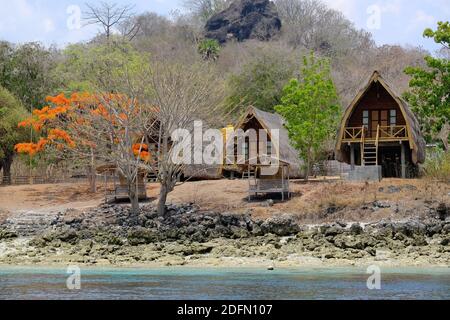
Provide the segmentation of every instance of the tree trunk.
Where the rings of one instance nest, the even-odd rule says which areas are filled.
[[[89,171],[89,176],[90,192],[92,193],[96,193],[96,174],[95,159],[92,147],[91,150],[91,161]]]
[[[7,157],[3,159],[1,167],[3,168],[3,173],[2,184],[6,185],[10,185],[11,183],[11,167],[13,160],[13,156],[7,156]]]
[[[94,167],[90,165],[89,167],[88,165],[87,172],[88,177],[90,192],[92,193],[96,193],[96,172]]]
[[[166,204],[167,200],[168,190],[167,186],[163,183],[161,185],[159,197],[158,206],[158,213],[160,216],[164,216],[166,212]]]
[[[131,204],[131,211],[132,215],[136,217],[138,216],[140,211],[139,202],[139,194],[137,188],[137,186],[135,182],[131,182],[130,184],[129,182],[129,197]]]
[[[305,174],[305,182],[308,182],[309,180],[310,171],[311,161],[310,157],[308,154],[307,158]]]

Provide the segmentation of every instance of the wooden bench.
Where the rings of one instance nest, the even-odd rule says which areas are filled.
[[[252,195],[256,196],[260,193],[268,194],[269,193],[282,193],[282,199],[284,202],[284,196],[286,192],[290,198],[290,193],[289,180],[277,179],[255,179],[254,183],[250,182],[249,187],[249,201],[251,196]]]

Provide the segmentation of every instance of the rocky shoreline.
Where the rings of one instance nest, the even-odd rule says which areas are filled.
[[[11,219],[0,225],[0,265],[61,265],[76,264],[106,266],[231,266],[288,267],[311,266],[359,266],[373,264],[396,266],[450,266],[450,208],[442,204],[429,212],[427,216],[403,221],[381,221],[367,224],[340,222],[317,225],[300,225],[293,216],[282,215],[263,220],[252,219],[251,214],[237,214],[202,211],[194,205],[169,206],[166,217],[159,217],[152,206],[144,206],[139,216],[132,217],[126,205],[106,205],[83,212],[72,210],[48,215],[38,221],[18,219]]]

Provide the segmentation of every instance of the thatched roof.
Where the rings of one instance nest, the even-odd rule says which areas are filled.
[[[298,177],[301,175],[300,170],[304,162],[299,157],[299,152],[291,145],[289,135],[285,126],[286,120],[278,114],[265,112],[254,107],[249,107],[236,126],[236,129],[242,129],[249,120],[255,118],[267,132],[270,138],[270,130],[279,129],[279,161],[290,165],[290,169],[291,177]],[[273,147],[277,147],[275,143]]]
[[[425,141],[421,133],[420,126],[418,121],[407,102],[398,95],[392,87],[381,75],[378,71],[374,71],[374,72],[367,81],[363,82],[362,88],[360,89],[358,93],[350,104],[346,109],[343,117],[341,121],[341,126],[338,133],[338,137],[336,147],[336,158],[340,161],[345,161],[344,145],[342,143],[342,133],[354,109],[370,88],[373,83],[380,83],[397,103],[407,124],[409,142],[412,153],[412,159],[415,164],[422,163],[425,161],[425,152],[426,146]]]

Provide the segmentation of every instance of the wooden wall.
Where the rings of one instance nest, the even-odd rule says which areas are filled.
[[[377,83],[373,83],[369,89],[359,102],[354,109],[347,122],[346,127],[361,127],[362,125],[363,113],[364,109],[369,111],[369,118],[372,110],[388,110],[395,109],[397,112],[397,125],[405,125],[406,122],[400,109],[396,101],[391,96],[384,88],[381,84]]]

